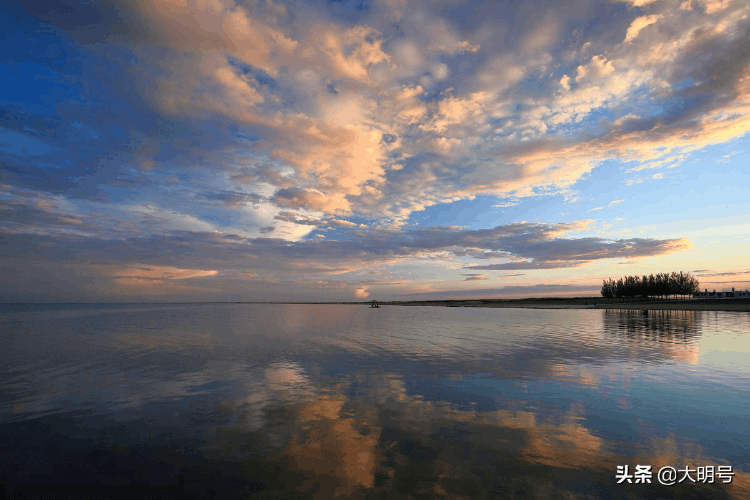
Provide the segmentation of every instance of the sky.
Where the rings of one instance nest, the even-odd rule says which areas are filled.
[[[750,3],[745,0],[408,1],[26,0],[3,3],[0,21],[0,302],[263,301],[331,301],[596,295],[604,278],[689,270],[705,289],[750,288]]]

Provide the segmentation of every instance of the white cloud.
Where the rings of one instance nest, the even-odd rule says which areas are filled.
[[[663,16],[659,15],[650,15],[646,16],[641,16],[637,18],[632,22],[627,31],[626,36],[624,41],[629,42],[636,38],[642,30],[648,26],[656,23]]]
[[[525,196],[540,190],[566,190],[605,159],[624,154],[627,161],[661,162],[665,157],[683,154],[690,146],[675,143],[684,133],[661,125],[653,130],[669,147],[660,157],[648,129],[636,133],[631,130],[649,119],[635,114],[637,92],[656,95],[667,90],[670,62],[686,56],[702,20],[684,20],[668,12],[638,16],[627,28],[626,41],[633,41],[647,25],[693,22],[672,39],[654,30],[649,33],[653,46],[639,52],[633,44],[603,47],[576,40],[570,61],[558,62],[545,51],[554,51],[562,20],[549,12],[522,30],[519,43],[527,53],[526,58],[494,46],[478,32],[460,33],[451,22],[425,10],[397,2],[394,16],[411,29],[406,37],[387,31],[384,24],[345,26],[322,15],[303,24],[291,24],[252,6],[200,7],[195,14],[201,28],[190,36],[174,31],[175,26],[195,23],[172,10],[154,6],[151,11],[170,42],[179,47],[200,45],[200,37],[216,37],[218,50],[193,51],[201,61],[198,79],[184,68],[192,68],[187,59],[175,61],[170,68],[175,77],[163,79],[160,103],[174,114],[220,113],[259,135],[266,153],[292,170],[282,178],[267,178],[278,188],[268,199],[284,209],[305,209],[326,214],[359,214],[401,222],[413,212],[441,202],[483,193]],[[602,109],[614,114],[610,127],[600,127],[599,137],[578,136],[577,129]],[[722,122],[704,128],[699,144],[742,133],[744,110],[732,117],[734,124],[709,139],[707,132]],[[231,64],[228,55],[262,70],[277,80],[274,85],[263,84],[254,74]],[[557,70],[563,75],[549,94],[541,86],[530,92],[528,86]],[[711,36],[728,38],[741,15],[723,19]],[[205,92],[200,77],[214,83],[214,92]],[[645,2],[631,2],[634,7],[645,7]]]
[[[630,1],[630,9],[596,19],[597,30],[591,30],[588,10],[573,14],[548,4],[526,24],[507,25],[503,6],[484,4],[482,20],[463,25],[426,4],[386,1],[344,20],[324,9],[260,2],[215,1],[187,3],[146,1],[128,4],[149,27],[148,36],[134,32],[117,39],[136,56],[122,63],[140,85],[122,92],[123,83],[96,76],[123,98],[118,108],[109,104],[85,126],[70,125],[69,117],[87,115],[97,104],[59,103],[66,119],[57,122],[8,108],[17,129],[2,129],[0,140],[10,184],[43,183],[56,196],[9,195],[1,200],[12,217],[1,224],[7,234],[46,238],[53,234],[113,241],[136,228],[158,241],[203,248],[206,260],[238,247],[280,274],[339,275],[380,264],[425,257],[459,260],[504,251],[516,260],[492,265],[556,266],[550,250],[571,250],[561,267],[590,262],[561,242],[554,244],[544,238],[545,250],[518,236],[494,243],[461,228],[422,233],[412,232],[418,210],[489,194],[500,200],[493,208],[508,208],[526,197],[561,195],[574,204],[585,187],[579,181],[598,167],[630,185],[667,177],[666,170],[687,161],[695,150],[745,136],[750,129],[750,60],[746,46],[750,3],[693,0],[690,11],[665,8],[657,3]],[[93,122],[118,122],[122,109],[138,109],[137,117],[122,123],[125,139],[103,126],[96,141]],[[111,225],[84,206],[77,196],[99,196],[110,203]],[[626,243],[595,242],[589,255],[625,253]],[[646,254],[683,248],[685,243],[659,244],[635,242]],[[183,261],[181,269],[227,270],[214,262],[210,267]],[[613,159],[633,168],[619,170],[604,161]],[[601,34],[625,34],[626,44]],[[259,268],[251,271],[269,282],[280,277],[263,275]],[[148,265],[179,266],[153,258]],[[480,250],[472,249],[469,239],[481,239]],[[336,242],[341,232],[353,243]],[[91,54],[108,47],[103,39]],[[207,242],[191,237],[198,231]]]
[[[493,208],[509,208],[515,206],[516,206],[520,203],[517,202],[509,201],[508,202],[504,202],[492,205]]]

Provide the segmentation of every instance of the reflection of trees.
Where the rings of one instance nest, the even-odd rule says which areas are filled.
[[[604,328],[606,332],[614,334],[623,334],[633,338],[641,337],[651,339],[655,336],[665,340],[671,340],[679,342],[694,342],[701,333],[700,327],[701,311],[659,310],[604,310]]]
[[[701,311],[687,311],[665,310],[660,311],[646,310],[605,310],[603,323],[604,331],[611,335],[623,338],[631,345],[635,343],[649,349],[656,345],[659,355],[664,358],[691,364],[698,364],[699,350],[697,341],[701,334]]]

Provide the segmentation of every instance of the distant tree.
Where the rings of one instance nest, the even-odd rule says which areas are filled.
[[[641,297],[646,298],[649,296],[649,278],[645,275],[644,275],[641,280],[639,294]]]
[[[691,295],[699,292],[699,282],[688,272],[672,272],[646,276],[625,276],[615,281],[611,278],[602,281],[601,295],[606,298],[644,297],[664,297],[668,299],[679,296],[684,300],[685,296]]]
[[[676,272],[672,271],[672,274],[669,275],[669,295],[667,298],[668,301],[670,297],[680,295],[680,277]]]
[[[669,289],[668,286],[668,276],[664,273],[658,273],[656,277],[656,291],[655,295],[662,297],[667,297]]]
[[[693,293],[699,293],[700,289],[699,288],[700,284],[699,282],[696,278],[692,277],[691,276],[691,281],[693,289]]]

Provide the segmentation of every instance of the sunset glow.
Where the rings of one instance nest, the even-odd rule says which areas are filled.
[[[592,0],[543,2],[182,0],[99,1],[15,2],[3,6],[0,117],[0,302],[233,301],[345,301],[449,298],[596,295],[604,278],[677,271],[689,272],[707,289],[750,288],[750,146],[750,3],[745,0]],[[315,456],[289,448],[301,466]]]

